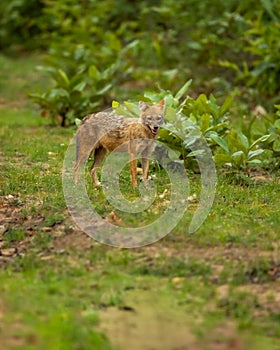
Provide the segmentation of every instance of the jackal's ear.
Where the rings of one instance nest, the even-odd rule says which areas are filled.
[[[158,103],[158,107],[159,105],[163,110],[165,106],[165,100],[163,99]]]
[[[149,106],[150,105],[148,105],[144,102],[143,101],[139,101],[139,105],[140,111],[144,112]]]

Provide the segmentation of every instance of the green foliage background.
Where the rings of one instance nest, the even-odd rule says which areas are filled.
[[[2,0],[0,6],[3,15],[0,20],[0,48],[7,54],[37,50],[44,53],[44,60],[39,68],[50,77],[44,90],[28,92],[32,99],[40,106],[42,113],[63,126],[70,125],[90,111],[108,107],[112,101],[145,99],[154,102],[161,96],[172,96],[192,78],[192,88],[188,90],[189,96],[180,96],[181,109],[195,124],[217,151],[215,159],[219,163],[243,168],[252,163],[261,163],[260,157],[275,159],[279,156],[280,50],[280,2],[275,0],[243,1],[155,0],[151,1],[107,0],[102,1],[90,0]],[[209,103],[216,104],[216,109],[223,105],[228,115],[217,120],[215,109],[209,110]],[[216,124],[225,123],[222,127],[211,130]],[[172,136],[164,137],[172,145]],[[178,115],[178,106],[173,106]]]

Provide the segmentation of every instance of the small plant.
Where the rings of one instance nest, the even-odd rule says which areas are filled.
[[[47,92],[37,92],[29,93],[29,97],[41,107],[43,116],[49,116],[52,120],[53,123],[58,123],[62,126],[73,123],[74,115],[79,115],[85,111],[91,104],[89,95],[85,92],[85,88],[89,85],[87,81],[83,75],[77,74],[71,77],[67,75],[67,73],[61,69],[49,68],[48,71],[55,84]]]
[[[275,105],[276,112],[274,113],[265,114],[260,117],[255,117],[250,123],[248,130],[251,139],[255,140],[260,138],[264,135],[269,135],[269,137],[262,143],[262,147],[270,153],[271,157],[276,158],[280,156],[280,105]]]
[[[219,153],[219,151],[214,155],[214,159],[216,164],[229,166],[235,169],[246,169],[250,165],[254,165],[262,163],[258,158],[265,150],[257,145],[266,141],[267,141],[270,135],[264,135],[259,138],[251,143],[246,135],[240,131],[236,130],[231,130],[225,139],[215,134],[211,134],[210,138],[220,146],[220,148],[223,152]]]
[[[274,118],[269,122],[268,127],[268,132],[270,135],[269,139],[267,141],[267,147],[272,151],[274,156],[279,156],[280,154],[280,105],[275,105],[275,106],[277,110],[275,114],[276,119]]]

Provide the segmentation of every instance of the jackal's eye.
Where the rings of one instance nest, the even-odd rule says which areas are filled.
[[[146,115],[146,118],[147,122],[151,122],[152,121],[152,117],[148,115],[147,117]]]
[[[160,114],[159,117],[158,115],[156,120],[158,124],[162,123],[163,119],[163,118]]]

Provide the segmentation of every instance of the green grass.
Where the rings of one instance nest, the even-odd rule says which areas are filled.
[[[279,302],[280,284],[279,233],[280,184],[278,179],[279,173],[268,174],[274,179],[265,182],[219,173],[215,201],[207,219],[195,234],[189,234],[187,228],[198,204],[194,201],[190,204],[186,213],[175,229],[165,238],[150,246],[130,250],[113,248],[98,243],[81,233],[69,216],[63,195],[61,175],[63,158],[74,130],[50,127],[25,100],[22,105],[12,106],[11,85],[3,96],[0,118],[1,129],[0,178],[1,195],[0,218],[1,231],[0,238],[0,332],[1,340],[0,349],[44,349],[48,350],[65,349],[115,349],[120,343],[120,349],[127,349],[132,340],[137,344],[142,344],[147,325],[151,342],[158,344],[158,348],[164,348],[164,330],[176,324],[176,332],[169,334],[176,348],[187,344],[195,350],[210,349],[280,349],[280,311]],[[93,187],[87,174],[87,188],[94,207],[104,217],[109,216],[112,211],[121,218],[123,225],[133,226],[143,225],[159,217],[166,206],[169,194],[162,200],[158,196],[150,209],[134,215],[116,210],[106,199],[102,190]],[[12,74],[21,75],[26,70],[26,79],[34,79],[32,65],[26,56],[17,62],[21,63],[13,74],[11,62],[5,57],[4,76],[11,75],[9,85],[13,82]],[[128,200],[136,200],[140,192],[131,190],[128,167],[121,173],[121,191]],[[155,167],[151,170],[157,174],[156,184],[161,195],[168,186],[168,180],[164,171]],[[190,193],[199,195],[200,187],[199,176],[189,173]],[[20,95],[25,84],[24,79],[15,93]],[[177,331],[191,336],[182,340]],[[111,321],[104,319],[107,312]],[[10,253],[10,248],[15,248],[15,252]]]

